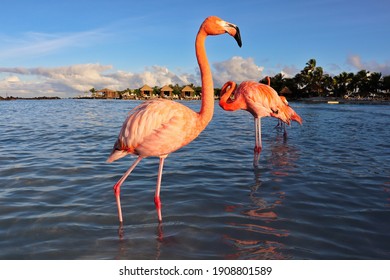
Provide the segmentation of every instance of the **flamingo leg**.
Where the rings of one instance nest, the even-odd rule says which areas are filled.
[[[118,215],[119,221],[122,225],[123,222],[121,206],[120,197],[120,188],[122,184],[141,160],[142,160],[142,158],[140,155],[130,167],[113,187],[114,193],[116,200],[118,211]]]
[[[277,124],[274,128],[280,128],[282,126],[282,122],[278,119],[278,123]]]
[[[259,118],[255,118],[255,141],[254,154],[254,158],[253,165],[256,166],[257,166],[262,148],[262,144],[261,129],[261,119]]]
[[[159,224],[160,223],[162,222],[161,203],[160,196],[160,192],[162,176],[163,167],[165,158],[168,156],[166,155],[160,157],[160,162],[159,166],[157,182],[154,200],[158,217]]]
[[[286,125],[287,124],[283,123],[284,133],[283,132],[284,139],[287,139],[287,132]]]

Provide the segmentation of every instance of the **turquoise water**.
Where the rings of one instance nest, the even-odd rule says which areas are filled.
[[[19,100],[0,103],[0,259],[390,259],[389,225],[390,211],[390,105],[311,104],[295,103],[290,104],[304,120],[303,126],[295,124],[287,128],[288,136],[284,139],[283,132],[274,128],[277,123],[275,119],[267,118],[262,120],[263,148],[258,168],[253,168],[254,126],[252,116],[245,111],[225,112],[217,105],[213,120],[197,140],[168,157],[165,162],[161,193],[164,223],[158,226],[153,199],[158,165],[158,158],[147,158],[140,163],[122,186],[122,207],[125,225],[120,230],[112,187],[136,158],[127,157],[111,164],[105,163],[128,111],[140,103],[135,101],[105,100]],[[200,102],[183,102],[198,111]]]

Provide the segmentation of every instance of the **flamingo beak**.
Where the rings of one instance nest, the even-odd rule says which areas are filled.
[[[239,30],[238,26],[233,27],[236,29],[236,34],[234,35],[234,39],[235,39],[239,46],[240,47],[242,47],[242,43],[240,34],[240,30]]]
[[[226,22],[225,23],[226,33],[228,33],[235,39],[239,46],[240,48],[242,45],[241,37],[240,35],[240,31],[238,27],[234,24]]]

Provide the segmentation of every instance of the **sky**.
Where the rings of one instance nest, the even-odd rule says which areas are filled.
[[[79,96],[93,88],[97,89],[108,88],[116,90],[141,88],[144,84],[161,87],[167,84],[188,84],[201,85],[194,47],[195,37],[200,25],[207,16],[214,15],[239,26],[243,45],[241,49],[229,35],[208,37],[206,43],[207,54],[212,70],[215,87],[221,87],[228,79],[239,83],[245,80],[257,80],[280,73],[290,78],[304,68],[307,61],[314,58],[327,74],[336,75],[344,71],[355,73],[362,69],[390,76],[390,1],[384,0],[242,0],[238,1],[202,0],[191,1],[175,0],[109,0],[70,0],[64,1],[14,0],[2,2],[0,22],[0,96],[34,97],[39,96],[57,96],[62,98]]]

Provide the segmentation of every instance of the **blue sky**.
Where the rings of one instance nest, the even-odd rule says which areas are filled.
[[[309,59],[316,58],[318,66],[322,66],[325,72],[334,75],[343,71],[356,72],[362,69],[379,72],[390,76],[390,1],[378,0],[365,1],[357,0],[257,0],[223,1],[202,0],[192,1],[175,0],[161,1],[90,0],[45,1],[14,0],[2,2],[0,24],[0,96],[53,96],[68,97],[79,95],[93,87],[98,88],[108,87],[114,89],[137,88],[146,83],[152,86],[162,86],[170,83],[183,85],[189,83],[199,84],[199,77],[194,50],[194,39],[201,23],[208,15],[216,15],[239,26],[243,43],[242,49],[227,35],[208,38],[206,45],[209,59],[212,66],[215,85],[219,87],[226,81],[258,80],[267,75],[274,75],[281,72],[287,76],[293,76],[303,68]]]

